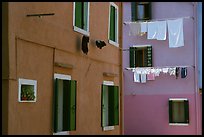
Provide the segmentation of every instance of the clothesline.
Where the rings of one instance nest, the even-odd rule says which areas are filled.
[[[173,66],[164,66],[150,67],[140,67],[132,68],[128,68],[128,67],[124,69],[130,70],[133,70],[137,68],[165,68],[178,67],[190,67],[195,68],[195,66],[191,65],[177,65]]]
[[[171,18],[157,19],[148,20],[140,21],[136,21],[132,22],[130,21],[128,22],[124,22],[125,25],[136,22],[146,22],[155,21],[159,21],[172,20],[181,18],[186,19],[193,19],[194,21],[194,17],[190,16],[186,16],[188,17],[183,17]]]

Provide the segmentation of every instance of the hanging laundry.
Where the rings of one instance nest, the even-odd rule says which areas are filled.
[[[147,80],[155,80],[155,75],[153,73],[149,73],[148,75],[147,73]]]
[[[141,76],[141,83],[146,83],[146,74],[140,74]]]
[[[141,24],[138,22],[132,22],[129,24],[129,28],[130,32],[129,30],[129,35],[134,36],[139,35],[141,31]]]
[[[157,21],[157,40],[166,40],[166,30],[167,26],[166,25],[166,21]]]
[[[176,79],[177,79],[179,75],[180,69],[179,67],[176,67]]]
[[[175,48],[184,46],[184,42],[183,29],[183,20],[182,18],[180,19],[172,20],[168,20],[167,22],[168,26],[168,30],[169,42],[169,48]]]
[[[187,75],[187,68],[185,67],[183,68],[181,68],[181,78],[185,78]]]
[[[171,75],[176,75],[176,67],[172,67],[174,68],[169,68],[168,74],[169,73]]]
[[[162,72],[166,74],[167,73],[168,73],[169,68],[164,68],[163,67]]]
[[[140,74],[136,72],[134,72],[134,82],[139,82],[140,84]]]
[[[147,31],[147,22],[140,22],[141,28],[140,36],[144,35]]]
[[[157,22],[148,22],[147,27],[147,39],[157,39]]]

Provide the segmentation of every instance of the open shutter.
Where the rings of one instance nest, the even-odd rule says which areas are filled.
[[[77,82],[74,80],[70,80],[69,82],[68,80],[69,90],[68,94],[69,100],[69,107],[68,105],[69,114],[68,112],[69,116],[68,116],[69,118],[69,122],[68,129],[69,131],[76,130],[76,90]]]
[[[169,123],[173,123],[173,116],[172,118],[173,114],[172,111],[173,113],[172,109],[172,105],[173,101],[171,100],[169,100]]]
[[[130,68],[135,68],[136,66],[136,57],[135,59],[136,55],[136,47],[129,47],[129,58],[130,64]]]
[[[147,61],[146,66],[148,67],[152,67],[152,46],[148,46],[147,48],[146,55],[146,63]]]
[[[109,39],[113,41],[115,41],[115,7],[111,6],[110,13],[110,32],[109,36],[110,38]]]
[[[83,7],[82,9],[83,6],[83,2],[75,2],[75,26],[76,26],[83,29],[83,22],[82,18],[83,19],[82,17],[83,13],[82,15],[83,11]]]
[[[58,132],[58,84],[59,80],[57,79],[55,79],[54,84],[54,99],[53,112],[54,110],[53,115],[53,123],[54,121],[53,128],[55,133]]]
[[[102,85],[101,100],[101,126],[104,127],[108,125],[108,86],[104,85]]]
[[[189,104],[188,100],[184,100],[184,107],[185,121],[187,123],[189,123]]]
[[[110,126],[115,125],[119,125],[119,95],[118,86],[108,86],[108,95],[109,111],[109,124]]]
[[[136,21],[136,2],[131,2],[131,18],[132,22]]]

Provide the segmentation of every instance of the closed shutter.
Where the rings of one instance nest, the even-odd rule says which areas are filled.
[[[144,64],[148,67],[152,67],[152,46],[148,46],[147,48],[146,55],[146,64]]]
[[[136,47],[129,47],[129,58],[130,64],[130,68],[135,68],[136,66]]]
[[[136,2],[131,2],[131,18],[132,22],[136,21]]]
[[[108,125],[108,86],[104,85],[102,85],[101,100],[101,126],[104,127]]]
[[[75,80],[71,80],[69,81],[68,82],[69,90],[68,94],[69,93],[68,95],[69,99],[69,103],[68,107],[69,113],[67,114],[69,114],[68,118],[69,116],[69,122],[68,129],[69,131],[76,130],[76,90],[77,82]]]
[[[83,29],[83,17],[82,19],[83,11],[83,2],[75,2],[75,26],[76,26]]]
[[[115,15],[115,9],[112,5],[111,7],[110,11],[111,9],[110,14],[110,26],[109,39],[113,41],[115,41],[115,18],[116,20]]]
[[[115,125],[119,125],[119,93],[118,86],[108,86],[108,95],[109,111],[109,126]]]
[[[184,109],[185,119],[185,123],[189,123],[189,104],[188,100],[184,100]]]
[[[171,100],[169,100],[169,123],[173,123],[173,118],[172,115],[173,117],[172,105],[173,101]]]

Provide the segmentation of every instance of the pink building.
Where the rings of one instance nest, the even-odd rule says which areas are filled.
[[[138,2],[124,2],[123,5],[123,62],[124,106],[124,134],[149,135],[179,135],[183,134],[188,135],[190,134],[195,135],[202,134],[202,94],[199,90],[198,83],[198,38],[198,26],[197,28],[198,20],[198,2],[154,2],[150,3]],[[176,32],[181,39],[181,44],[173,48],[171,47],[172,37],[169,32],[179,26],[169,22],[182,20],[180,26],[181,32]],[[147,30],[141,35],[134,34],[135,28],[131,25],[136,21],[140,28],[142,23],[146,22]],[[153,33],[153,28],[158,33],[164,30],[166,27],[166,31],[162,36],[166,36],[161,40],[159,37],[155,38],[149,33]],[[145,72],[146,77],[148,72],[153,74],[155,80],[149,80],[141,74],[134,68],[139,67],[141,73]],[[165,23],[166,26],[162,28],[157,22],[167,21]],[[158,29],[152,27],[150,22],[157,23]],[[160,73],[156,76],[156,69]],[[140,29],[137,29],[142,34]]]

